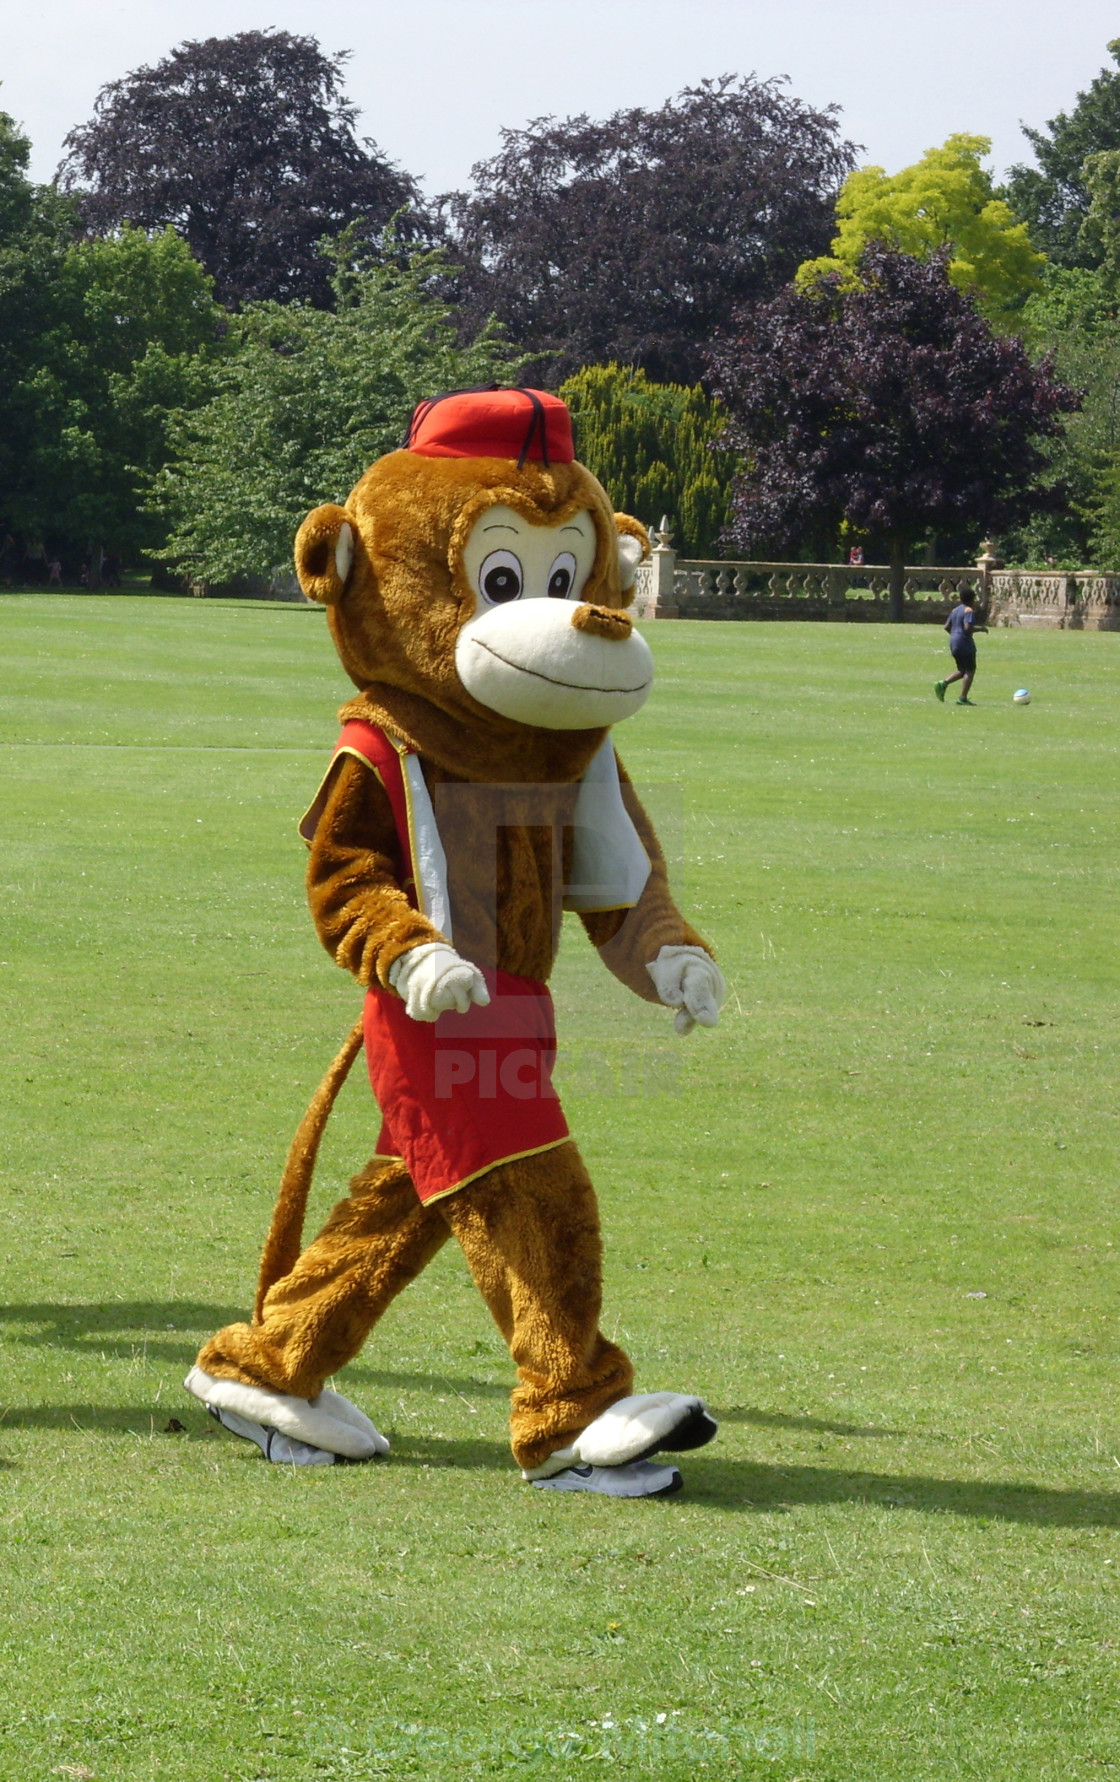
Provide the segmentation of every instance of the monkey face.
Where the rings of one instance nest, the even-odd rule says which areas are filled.
[[[402,451],[386,455],[365,474],[343,507],[320,507],[305,520],[296,541],[296,568],[305,593],[327,604],[331,630],[343,664],[359,689],[381,682],[421,696],[477,729],[512,723],[555,732],[598,729],[628,716],[643,704],[653,676],[651,654],[624,609],[646,538],[637,523],[614,514],[603,490],[586,469],[574,461],[549,467],[495,459],[433,458]]]
[[[584,729],[609,725],[631,715],[645,702],[652,680],[652,658],[644,639],[634,630],[629,615],[617,609],[583,603],[581,598],[594,566],[598,541],[593,514],[582,508],[552,524],[537,523],[503,503],[487,507],[473,524],[462,551],[462,571],[474,600],[474,611],[466,615],[456,641],[455,662],[461,683],[484,707],[526,724],[553,730]]]

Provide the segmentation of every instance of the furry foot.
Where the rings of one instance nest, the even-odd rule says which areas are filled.
[[[367,1460],[389,1452],[389,1443],[364,1414],[344,1397],[325,1388],[314,1400],[301,1399],[237,1381],[213,1377],[195,1365],[184,1383],[187,1389],[209,1409],[224,1414],[218,1419],[235,1432],[264,1446],[258,1437],[227,1422],[225,1412],[265,1433],[275,1432],[271,1458],[280,1458],[275,1441],[281,1437],[345,1460]],[[324,1464],[305,1460],[299,1464]]]
[[[683,1482],[681,1472],[673,1465],[654,1465],[646,1460],[625,1465],[607,1467],[581,1464],[552,1475],[531,1481],[536,1488],[561,1491],[583,1491],[625,1498],[662,1497],[674,1494],[681,1489]]]
[[[680,1452],[697,1448],[712,1440],[719,1427],[700,1398],[668,1392],[629,1396],[609,1407],[580,1434],[571,1446],[554,1452],[536,1468],[525,1470],[522,1476],[534,1483],[579,1464],[610,1468],[647,1460],[659,1452]]]

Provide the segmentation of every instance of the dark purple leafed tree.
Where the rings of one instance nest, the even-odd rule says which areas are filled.
[[[374,236],[398,208],[418,201],[414,182],[354,135],[356,108],[344,98],[341,76],[346,55],[325,56],[314,38],[269,29],[184,43],[156,66],[141,68],[100,90],[92,119],[66,137],[67,156],[59,170],[60,184],[79,196],[82,220],[90,233],[106,233],[127,221],[151,230],[174,225],[214,279],[218,299],[233,308],[253,299],[303,299],[323,308],[331,303],[329,268],[315,244],[361,218]]]
[[[714,345],[709,360],[710,383],[733,417],[720,443],[740,453],[745,467],[733,485],[726,543],[745,552],[796,550],[808,540],[834,539],[842,520],[886,549],[891,565],[891,617],[902,619],[903,566],[916,541],[925,533],[993,533],[1058,500],[1061,492],[1046,484],[1046,442],[1061,434],[1061,415],[1080,406],[1078,396],[1054,377],[1049,361],[1033,364],[1018,337],[997,335],[946,276],[946,254],[922,261],[874,244],[858,264],[859,288],[847,289],[833,276],[804,291],[789,286],[771,301],[738,311],[731,331]]]
[[[464,268],[463,293],[470,327],[496,313],[515,342],[537,357],[538,375],[557,381],[587,363],[615,361],[640,365],[655,379],[691,383],[700,375],[703,348],[737,303],[768,295],[790,278],[801,260],[824,252],[834,229],[835,192],[853,164],[853,147],[840,139],[833,107],[815,112],[784,92],[779,82],[726,77],[683,92],[656,111],[622,110],[605,120],[540,118],[521,131],[504,130],[501,153],[473,169],[474,190],[446,200]]]

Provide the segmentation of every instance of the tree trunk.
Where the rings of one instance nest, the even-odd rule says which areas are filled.
[[[905,539],[895,534],[890,540],[889,615],[891,623],[902,623],[904,619],[905,585]]]

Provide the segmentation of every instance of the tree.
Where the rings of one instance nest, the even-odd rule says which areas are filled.
[[[473,169],[474,191],[448,200],[463,263],[466,313],[473,327],[493,312],[539,364],[538,374],[551,383],[589,363],[615,361],[641,365],[655,379],[692,383],[700,373],[703,348],[737,303],[771,293],[790,277],[800,261],[825,247],[836,188],[854,160],[851,146],[839,139],[834,107],[815,112],[785,93],[778,82],[727,77],[686,90],[655,112],[632,108],[595,123],[587,117],[538,119],[521,131],[506,130],[500,154]]]
[[[892,618],[901,619],[905,559],[923,533],[998,531],[1056,495],[1041,486],[1047,466],[1044,444],[1059,434],[1062,414],[1076,408],[1077,396],[1054,377],[1047,362],[1035,366],[1018,337],[997,335],[948,279],[946,250],[924,261],[872,244],[858,262],[855,288],[833,274],[808,289],[789,288],[770,301],[739,313],[733,335],[715,345],[709,362],[712,387],[733,416],[721,442],[742,455],[743,466],[733,486],[728,542],[742,549],[797,549],[807,540],[833,542],[842,522],[887,549],[891,566]]]
[[[1116,293],[1103,265],[1094,269],[1049,267],[1042,292],[1028,303],[1024,316],[1026,340],[1035,353],[1050,352],[1059,375],[1079,390],[1082,406],[1070,419],[1062,437],[1050,446],[1052,480],[1066,493],[1064,503],[1039,513],[1004,540],[1005,553],[1020,562],[1040,565],[1052,560],[1074,569],[1091,562],[1112,568],[1120,561],[1120,503],[1117,499],[1120,459],[1120,319],[1117,315]]]
[[[1034,244],[1058,265],[1090,267],[1096,263],[1090,243],[1082,235],[1082,227],[1090,207],[1090,196],[1083,170],[1089,156],[1120,149],[1120,74],[1105,68],[1078,99],[1071,113],[1060,112],[1043,130],[1023,129],[1036,155],[1037,167],[1019,164],[1010,168],[1005,195],[1014,214],[1028,225]],[[1107,44],[1112,59],[1120,65],[1120,38]]]
[[[1089,203],[1079,234],[1079,239],[1099,273],[1103,290],[1108,292],[1114,307],[1120,300],[1120,149],[1099,152],[1086,158],[1082,172]]]
[[[1120,328],[1100,270],[1048,265],[1041,291],[1030,299],[1023,313],[1023,339],[1036,359],[1049,354],[1059,377],[1080,392],[1081,406],[1069,418],[1061,434],[1045,447],[1050,464],[1049,478],[1063,498],[1041,508],[1003,536],[1003,553],[1015,562],[1036,565],[1057,561],[1073,569],[1097,558],[1092,512],[1100,480],[1120,450]]]
[[[93,233],[106,233],[128,222],[148,230],[176,227],[213,279],[219,301],[234,308],[250,300],[306,300],[321,306],[330,302],[329,275],[315,243],[362,218],[374,237],[396,211],[418,200],[414,182],[354,135],[356,108],[342,96],[343,54],[325,57],[314,38],[269,29],[184,43],[154,67],[143,67],[101,89],[91,121],[69,133],[59,176],[63,188],[78,194],[83,222]]]
[[[6,113],[0,112],[0,393],[0,527],[21,530],[20,492],[24,481],[28,444],[34,438],[35,408],[29,381],[40,359],[43,332],[54,314],[60,271],[74,234],[73,205],[50,187],[35,186],[26,176],[31,146]]]
[[[617,510],[630,513],[655,524],[666,513],[676,533],[678,547],[686,556],[711,557],[727,518],[728,491],[736,466],[731,454],[712,452],[711,442],[726,424],[728,416],[700,387],[653,383],[641,369],[614,365],[585,367],[561,385],[559,393],[571,408],[579,457],[605,486]]]
[[[23,533],[51,537],[55,547],[78,553],[105,543],[131,555],[160,545],[163,532],[140,507],[140,489],[166,459],[169,417],[209,395],[222,315],[212,300],[209,278],[171,228],[153,236],[127,226],[111,238],[74,243],[56,266],[49,308],[42,321],[34,362],[26,368],[21,388],[28,428],[12,489],[12,518]]]
[[[103,542],[133,553],[160,540],[151,520],[138,513],[137,484],[162,461],[167,413],[197,399],[205,384],[205,363],[216,347],[218,316],[206,276],[182,241],[170,231],[152,238],[128,228],[103,241],[77,241],[74,203],[50,187],[35,186],[25,176],[30,147],[6,115],[0,114],[0,491],[0,527],[74,557]]]
[[[948,247],[947,274],[956,287],[973,295],[981,311],[997,326],[1012,325],[1028,296],[1037,288],[1044,259],[1032,246],[1026,226],[1016,220],[1006,203],[995,196],[990,175],[981,164],[992,148],[988,138],[956,133],[940,148],[929,150],[917,164],[889,177],[881,167],[868,166],[849,174],[837,201],[838,232],[831,246],[831,256],[805,262],[797,274],[799,284],[812,284],[822,273],[839,272],[852,281],[861,255],[871,240],[923,259]]]
[[[269,575],[291,562],[292,537],[309,509],[325,501],[343,501],[371,460],[399,446],[416,402],[438,391],[512,380],[520,366],[494,327],[486,326],[472,342],[459,343],[452,308],[435,294],[449,274],[442,254],[428,251],[401,268],[397,242],[385,243],[380,262],[355,259],[352,241],[344,239],[334,253],[335,312],[269,303],[248,306],[232,323],[232,349],[221,366],[218,389],[206,406],[182,415],[173,428],[174,458],[152,481],[148,504],[171,530],[163,558],[196,581],[224,581],[240,575]]]
[[[1103,570],[1115,573],[1120,569],[1120,454],[1114,454],[1099,465],[1090,493],[1082,511],[1089,525],[1091,541],[1090,552],[1094,563]]]

